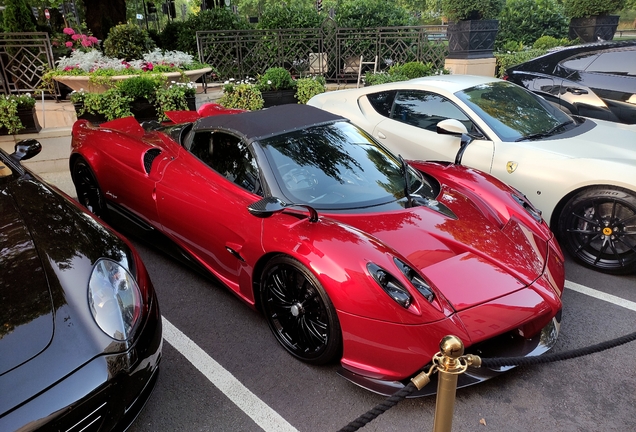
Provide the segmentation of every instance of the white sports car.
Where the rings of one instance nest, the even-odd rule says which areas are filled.
[[[563,247],[583,264],[607,273],[623,274],[636,272],[636,129],[629,126],[567,115],[543,99],[517,85],[495,78],[461,75],[443,75],[361,88],[328,92],[312,97],[309,104],[346,117],[387,147],[407,159],[453,161],[488,172],[521,191],[534,203],[559,238]]]

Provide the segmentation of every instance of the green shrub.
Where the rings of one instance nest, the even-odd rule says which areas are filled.
[[[513,53],[494,53],[496,60],[497,77],[501,78],[505,73],[506,69],[510,67],[524,62],[535,58],[546,53],[546,50],[538,49],[531,49]]]
[[[112,88],[102,93],[85,93],[80,96],[81,92],[70,99],[76,102],[82,100],[83,104],[77,115],[81,115],[87,112],[93,114],[103,114],[109,121],[119,118],[131,116],[130,105],[133,101],[131,97],[122,95],[118,88]]]
[[[235,84],[229,83],[224,86],[223,93],[218,103],[227,108],[233,108],[250,110],[251,111],[263,108],[264,102],[261,94],[256,85],[245,83]]]
[[[379,73],[367,72],[364,79],[365,85],[369,85],[368,86],[401,81],[405,81],[409,79],[407,76],[400,73],[396,73],[380,72]]]
[[[626,4],[626,0],[562,0],[566,16],[573,18],[580,18],[601,15],[607,15],[622,10]]]
[[[448,73],[448,71],[441,68],[436,68],[432,63],[414,62],[409,62],[402,65],[398,64],[389,67],[388,71],[376,73],[368,72],[365,75],[365,85],[374,85],[400,81],[404,81],[416,78],[438,74]]]
[[[30,9],[25,0],[9,0],[4,2],[5,8],[2,15],[5,32],[36,32],[36,26],[34,18]]]
[[[571,42],[566,38],[562,38],[558,39],[551,36],[542,36],[533,43],[533,49],[547,50],[551,48],[555,48],[555,47],[568,45]]]
[[[266,70],[264,74],[259,77],[257,86],[261,92],[266,91],[272,91],[290,89],[294,88],[296,83],[292,78],[291,73],[283,67],[274,67]]]
[[[318,12],[314,4],[301,4],[289,2],[285,3],[267,3],[262,13],[259,18],[258,28],[265,29],[307,28],[320,27],[324,19]]]
[[[492,19],[497,17],[504,6],[505,0],[441,0],[440,4],[442,12],[449,20],[454,22],[464,20],[488,19]]]
[[[523,43],[512,40],[508,40],[501,48],[502,51],[510,53],[523,51],[524,47]]]
[[[195,96],[196,90],[195,84],[189,82],[187,83],[173,82],[169,85],[162,85],[157,89],[154,103],[156,108],[159,120],[161,121],[169,119],[165,115],[165,111],[188,110],[187,98]]]
[[[136,76],[118,82],[117,87],[121,93],[123,95],[131,97],[132,99],[145,98],[152,103],[155,99],[156,93],[158,88],[162,84],[160,79],[156,77],[154,78],[143,76]]]
[[[142,58],[143,54],[153,50],[156,46],[146,31],[133,24],[121,24],[111,28],[109,33],[103,44],[104,52],[106,56],[122,59],[129,61]]]
[[[418,21],[407,10],[397,4],[397,2],[382,0],[342,0],[338,5],[335,16],[335,20],[338,26],[344,28],[368,28],[394,26],[402,26],[415,25]]]
[[[434,69],[432,63],[425,63],[417,61],[413,62],[408,62],[403,65],[399,65],[393,66],[389,69],[389,73],[391,73],[391,69],[396,69],[395,73],[399,73],[405,75],[409,79],[411,79],[430,75],[434,73]]]
[[[499,29],[496,39],[495,47],[497,50],[512,51],[503,47],[510,41],[515,41],[528,46],[542,36],[551,36],[557,38],[566,37],[568,33],[569,21],[564,12],[562,5],[556,0],[508,0],[499,17]]]
[[[325,78],[321,76],[311,77],[301,78],[297,80],[296,85],[296,97],[299,104],[305,104],[314,96],[318,94],[324,93],[326,90],[326,85]]]

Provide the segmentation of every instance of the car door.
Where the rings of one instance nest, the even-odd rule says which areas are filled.
[[[437,125],[440,121],[448,119],[455,119],[463,123],[469,132],[481,134],[474,122],[453,102],[447,98],[436,93],[419,90],[399,90],[395,96],[391,109],[386,118],[376,125],[373,131],[373,136],[395,152],[407,159],[454,161],[460,147],[460,139],[456,136],[437,134]],[[493,142],[487,139],[476,139],[467,149],[463,157],[471,160],[472,166],[488,172],[491,168],[494,149]],[[367,99],[370,105],[374,105],[374,99],[379,95],[369,95]]]
[[[222,281],[248,302],[253,302],[250,280],[251,268],[260,249],[261,220],[249,214],[247,206],[261,198],[258,194],[260,187],[258,167],[247,145],[235,136],[221,132],[207,131],[196,131],[189,153],[185,149],[178,159],[168,166],[162,180],[157,186],[157,207],[165,232],[197,258]]]

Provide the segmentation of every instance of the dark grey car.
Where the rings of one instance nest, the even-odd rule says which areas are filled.
[[[505,79],[520,85],[542,96],[568,113],[626,124],[636,124],[636,40],[616,42],[602,42],[580,45],[558,49],[534,59],[507,69]]]

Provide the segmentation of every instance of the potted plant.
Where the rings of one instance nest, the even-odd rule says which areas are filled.
[[[35,108],[35,100],[29,92],[25,94],[0,96],[0,134],[11,134],[37,133],[42,129],[37,118]]]
[[[229,81],[226,81],[223,89],[223,94],[217,102],[226,108],[231,108],[248,110],[252,111],[261,109],[264,105],[264,101],[261,93],[256,84],[255,84],[249,79],[237,82],[231,78]]]
[[[133,98],[129,96],[122,95],[118,88],[112,88],[104,92],[98,93],[93,92],[75,91],[70,94],[70,100],[74,105],[78,119],[85,119],[97,124],[116,119],[133,115],[130,109]]]
[[[165,114],[166,111],[187,110],[196,110],[195,96],[196,88],[194,84],[189,82],[185,83],[172,81],[169,85],[163,85],[158,88],[155,95],[155,106],[158,117],[160,121],[168,120]]]
[[[610,14],[623,9],[626,4],[626,0],[564,0],[563,3],[566,16],[570,17],[569,38],[574,39],[578,38],[584,42],[593,42],[599,40],[612,40],[618,26],[619,16]]]
[[[296,81],[296,92],[295,96],[299,104],[305,104],[314,96],[318,94],[326,92],[326,81],[324,77],[320,75],[317,76],[301,78]]]
[[[447,31],[449,43],[449,53],[448,58],[463,59],[470,59],[492,57],[496,35],[498,30],[498,22],[496,18],[505,4],[505,0],[441,0],[441,8],[443,13],[450,21]]]
[[[257,86],[262,95],[264,102],[264,108],[277,105],[296,103],[295,92],[296,94],[296,82],[292,77],[290,72],[284,68],[280,67],[273,67],[266,70],[266,72],[258,78]]]

